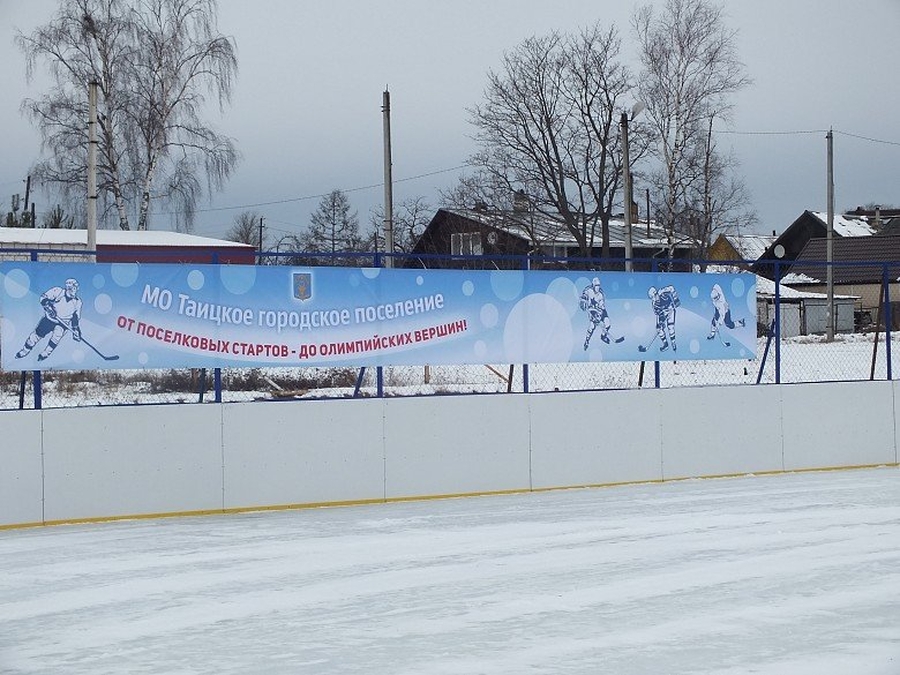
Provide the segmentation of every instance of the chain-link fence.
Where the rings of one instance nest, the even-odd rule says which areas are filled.
[[[855,295],[837,294],[833,314],[836,321],[831,339],[827,336],[825,295],[819,289],[800,292],[793,287],[757,276],[758,337],[755,359],[670,361],[459,365],[326,368],[319,367],[16,372],[0,371],[0,410],[83,406],[260,401],[492,393],[541,392],[672,387],[892,379],[898,371],[900,307],[895,307],[890,297],[899,295],[888,281],[898,275],[887,264],[864,263],[874,281]],[[782,276],[778,264],[773,264],[776,279]]]

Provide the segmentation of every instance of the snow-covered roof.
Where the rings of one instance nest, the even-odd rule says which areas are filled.
[[[545,245],[576,246],[577,242],[560,218],[534,212],[519,213],[482,211],[471,209],[445,209],[445,210],[502,230],[526,240]],[[665,230],[654,223],[645,221],[632,223],[632,245],[636,247],[663,248],[669,245]],[[612,218],[609,222],[609,242],[611,247],[624,247],[626,238],[625,221],[620,218]],[[596,234],[595,246],[601,246],[599,222]],[[677,248],[681,248],[682,242],[678,242]]]
[[[95,233],[97,246],[191,247],[216,247],[253,248],[242,243],[168,231],[99,230]],[[87,231],[82,229],[12,228],[0,227],[0,247],[62,247],[81,248],[87,246]]]
[[[875,229],[868,223],[862,219],[852,218],[848,218],[842,215],[833,214],[833,225],[834,231],[838,236],[845,237],[850,237],[869,236],[875,234]],[[811,214],[827,226],[828,218],[827,213],[810,211]]]
[[[750,234],[742,234],[740,235],[727,235],[728,240],[744,260],[758,260],[775,240],[776,236],[772,235]]]
[[[817,293],[802,291],[792,288],[784,283],[781,283],[779,291],[779,297],[785,299],[827,299],[828,295],[824,293]],[[767,278],[756,275],[756,293],[758,297],[775,297],[775,282]],[[848,295],[841,295],[835,294],[834,299],[858,299],[860,296]],[[787,281],[789,277],[785,277],[783,281]]]

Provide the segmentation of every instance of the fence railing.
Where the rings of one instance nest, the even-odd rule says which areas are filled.
[[[626,389],[892,379],[897,369],[893,362],[900,309],[895,304],[900,264],[862,261],[832,263],[833,293],[825,289],[826,262],[804,263],[805,275],[793,273],[790,263],[773,260],[762,264],[747,260],[635,259],[633,267],[650,271],[759,271],[757,290],[757,347],[755,360],[549,363],[335,368],[311,367],[83,371],[0,371],[0,410],[106,405],[169,404],[310,399]],[[256,264],[267,265],[393,267],[491,269],[622,270],[624,260],[560,258],[541,256],[456,256],[368,253],[321,253],[272,251],[256,254]],[[88,260],[89,252],[57,249],[0,250],[0,260],[65,261]],[[141,262],[178,260],[178,250],[139,253]],[[183,257],[193,263],[219,263],[218,254],[210,253],[207,259],[193,249]],[[104,252],[106,261],[135,262],[135,252]],[[828,339],[828,321],[835,320],[833,340]],[[810,276],[809,269],[822,271]]]

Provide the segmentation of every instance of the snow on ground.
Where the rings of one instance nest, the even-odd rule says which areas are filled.
[[[89,373],[44,375],[43,408],[126,404],[198,403],[200,384],[189,370],[177,371],[105,371],[92,380]],[[802,336],[783,340],[780,349],[782,383],[878,380],[887,380],[887,352],[883,333],[876,348],[874,333],[839,335],[829,344],[823,336]],[[291,398],[352,398],[358,372],[348,368],[342,385],[331,382],[333,369],[301,368],[223,369],[223,402],[234,402]],[[390,396],[484,393],[503,393],[508,390],[509,364],[414,367],[385,367],[384,372],[384,394]],[[654,364],[637,362],[530,364],[528,390],[533,392],[647,388],[655,387]],[[763,362],[767,341],[759,338],[756,360],[690,361],[660,362],[660,386],[664,388],[691,386],[756,384],[757,378],[764,384],[776,382],[774,342]],[[10,373],[5,386],[0,379],[0,411],[19,408],[19,378]],[[367,368],[360,392],[364,396],[376,396],[376,368]],[[892,333],[892,378],[900,375],[900,334]],[[521,364],[513,367],[511,391],[518,392],[525,390]],[[212,374],[208,374],[203,401],[214,401]],[[23,400],[24,407],[33,408],[32,384],[29,378]],[[244,379],[260,383],[255,389],[233,384]],[[302,385],[277,384],[276,380],[287,382],[303,377]],[[171,389],[171,383],[183,383],[183,389]]]
[[[325,509],[53,527],[0,532],[0,672],[10,675],[136,673],[151,675],[346,673],[405,675],[641,674],[886,675],[900,674],[900,469],[790,474]]]

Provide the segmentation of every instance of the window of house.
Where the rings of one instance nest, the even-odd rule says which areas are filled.
[[[478,231],[471,233],[451,233],[451,254],[456,255],[483,255],[483,249],[481,235]]]

